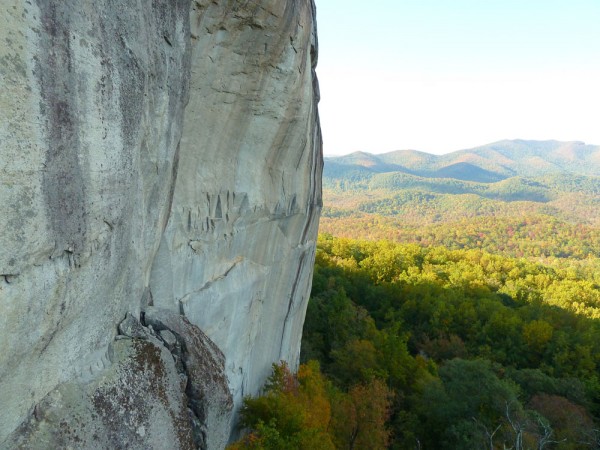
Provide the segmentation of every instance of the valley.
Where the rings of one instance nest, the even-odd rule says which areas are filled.
[[[321,232],[343,237],[360,237],[370,239],[388,239],[425,245],[441,245],[455,249],[478,248],[508,256],[534,258],[551,262],[554,258],[571,258],[583,260],[600,256],[600,147],[574,143],[522,141],[503,141],[499,143],[441,156],[429,155],[411,151],[397,152],[381,155],[356,154],[326,159],[323,182],[325,203],[320,226]]]
[[[600,147],[573,142],[505,141],[438,157],[410,150],[378,155],[359,153],[326,159],[323,179],[324,197],[312,290],[303,331],[300,369],[295,375],[285,366],[276,366],[262,397],[247,400],[242,410],[243,423],[252,430],[253,448],[478,449],[600,449],[600,176]]]

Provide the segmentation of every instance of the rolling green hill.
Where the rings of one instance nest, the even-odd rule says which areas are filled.
[[[390,239],[427,245],[445,245],[452,248],[481,248],[510,256],[541,257],[573,257],[581,259],[600,256],[600,147],[576,142],[538,141],[503,141],[441,156],[414,151],[400,151],[379,155],[356,153],[342,157],[326,158],[323,182],[325,203],[320,230],[338,236],[374,239]]]

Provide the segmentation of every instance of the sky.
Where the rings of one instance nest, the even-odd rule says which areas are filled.
[[[321,99],[319,106],[325,155],[337,155],[360,151],[379,153],[403,149],[413,149],[439,154],[507,139],[576,140],[600,146],[600,0],[316,0],[319,43],[319,60],[317,70],[320,83]]]

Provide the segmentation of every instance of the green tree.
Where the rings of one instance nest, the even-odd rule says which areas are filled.
[[[419,402],[419,409],[423,422],[422,440],[428,447],[444,449],[471,448],[483,448],[487,440],[486,433],[490,433],[503,423],[507,404],[523,409],[517,398],[518,389],[514,384],[498,377],[489,361],[452,359],[439,368],[439,379],[435,379],[426,384]]]

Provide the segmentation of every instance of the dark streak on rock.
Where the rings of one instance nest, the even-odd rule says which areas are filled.
[[[42,355],[46,350],[47,349],[57,333],[58,331],[59,326],[58,322],[55,327],[53,329],[49,336],[47,336],[39,353],[39,355]]]
[[[80,150],[77,95],[77,74],[73,71],[69,29],[70,21],[70,11],[63,3],[37,0],[41,15],[42,33],[35,71],[39,83],[43,106],[46,112],[45,133],[48,147],[43,175],[43,189],[49,221],[56,241],[55,255],[69,248],[78,255],[83,249],[86,236],[85,184],[78,154]]]

